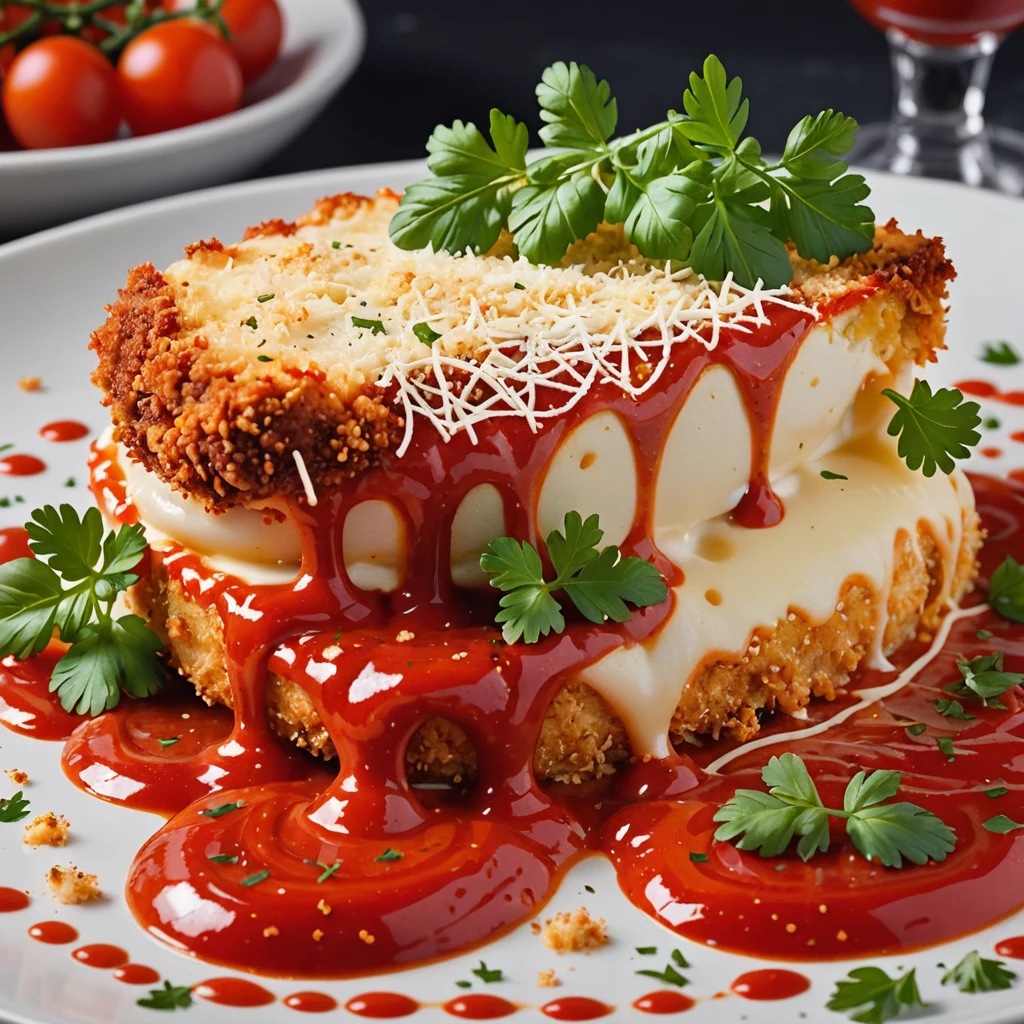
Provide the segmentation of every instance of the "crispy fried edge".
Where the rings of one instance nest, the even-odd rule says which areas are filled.
[[[405,423],[375,387],[347,397],[326,388],[322,370],[267,363],[257,378],[240,384],[227,372],[214,372],[205,354],[211,342],[200,336],[189,350],[177,351],[173,343],[181,327],[172,287],[150,263],[131,270],[105,323],[92,334],[90,345],[99,359],[92,377],[112,415],[115,439],[158,477],[214,510],[275,495],[306,493],[292,452],[300,453],[315,490],[334,487],[372,467],[382,453],[395,448]],[[794,257],[796,291],[805,301],[826,304],[838,293],[870,292],[861,305],[862,334],[873,339],[882,359],[892,366],[897,359],[924,363],[943,347],[945,283],[956,274],[945,256],[941,239],[903,234],[892,220],[877,231],[875,245],[868,253],[826,266]],[[348,193],[319,200],[314,210],[296,222],[269,221],[248,230],[245,237],[291,235],[302,225],[321,225],[375,199]],[[217,239],[187,247],[190,259],[226,251]]]

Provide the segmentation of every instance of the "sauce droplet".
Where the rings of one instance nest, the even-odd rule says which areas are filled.
[[[66,944],[75,941],[79,936],[78,930],[61,921],[45,921],[29,927],[28,934],[35,940],[48,944]]]
[[[7,887],[0,887],[0,913],[20,911],[28,907],[30,902],[29,897],[23,892],[19,890]]]
[[[24,557],[32,557],[32,552],[28,545],[28,535],[23,527],[11,527],[0,530],[0,564]]]
[[[600,1001],[588,997],[568,996],[548,1003],[541,1007],[541,1012],[554,1019],[564,1021],[583,1021],[595,1019],[608,1015],[614,1008]]]
[[[248,1007],[267,1005],[275,1001],[275,996],[266,989],[259,985],[241,978],[221,977],[201,982],[193,987],[193,994],[208,1001],[227,1006]]]
[[[329,995],[313,991],[303,991],[287,996],[283,1001],[286,1006],[299,1012],[317,1013],[330,1012],[337,1008],[337,1001]]]
[[[369,992],[353,998],[346,1003],[346,1009],[353,1014],[368,1018],[389,1019],[408,1016],[416,1012],[421,1007],[417,1001],[407,996],[395,993],[383,992]]]
[[[695,1006],[695,1000],[678,991],[670,990],[657,990],[639,998],[632,1004],[634,1008],[646,1013],[657,1014],[665,1014],[683,1012]]]
[[[1024,936],[1016,936],[996,944],[995,951],[997,955],[1014,959],[1024,959]]]
[[[160,980],[160,974],[154,969],[145,965],[129,963],[113,971],[113,977],[117,980],[131,985],[154,984]]]
[[[122,967],[128,963],[130,958],[127,952],[117,946],[103,943],[97,943],[84,946],[74,950],[71,955],[76,960],[88,966],[103,969],[110,969]]]
[[[45,471],[47,467],[45,463],[35,456],[23,454],[14,454],[0,459],[0,474],[14,476],[27,476],[36,475]]]
[[[84,438],[89,432],[89,427],[77,421],[69,420],[62,420],[47,424],[40,429],[39,433],[46,440],[52,442],[68,442]]]
[[[457,997],[444,1004],[443,1009],[451,1015],[465,1019],[474,1020],[487,1020],[501,1018],[515,1013],[519,1009],[516,1005],[501,997],[489,994],[479,993]]]
[[[804,975],[791,971],[779,969],[765,969],[748,972],[738,977],[730,986],[733,992],[747,999],[763,1001],[791,998],[807,990],[811,983]]]

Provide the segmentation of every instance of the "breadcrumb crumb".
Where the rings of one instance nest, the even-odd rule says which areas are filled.
[[[84,903],[102,897],[102,892],[98,885],[96,875],[83,872],[74,865],[65,866],[53,865],[46,876],[52,895],[61,903],[67,905]]]
[[[23,843],[33,847],[45,845],[55,847],[61,847],[66,845],[70,822],[62,815],[57,815],[52,812],[47,812],[34,818],[24,829]]]
[[[279,930],[276,926],[272,925],[267,927],[263,930],[263,934],[264,938],[276,937],[280,934]]]
[[[42,378],[36,376],[32,377],[24,377],[19,379],[17,383],[20,390],[27,392],[34,392],[40,390],[42,383]]]
[[[539,987],[555,987],[561,984],[557,978],[554,969],[539,970],[537,983]]]
[[[542,933],[543,944],[557,953],[587,951],[598,948],[607,942],[607,928],[605,919],[592,919],[585,907],[580,907],[570,913],[559,913],[545,923]]]
[[[331,905],[327,904],[322,897],[317,904],[317,909],[325,916],[329,916],[332,911]]]
[[[321,941],[325,933],[320,929],[318,928],[312,932],[312,938],[317,942]]]
[[[22,770],[15,768],[5,769],[5,773],[11,782],[17,786],[25,786],[29,781],[29,777],[27,773]]]
[[[361,941],[368,945],[372,945],[375,941],[375,936],[364,929],[359,931],[358,936]]]

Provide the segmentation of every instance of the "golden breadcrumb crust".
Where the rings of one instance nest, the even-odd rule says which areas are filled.
[[[27,773],[20,769],[14,768],[10,768],[3,771],[14,785],[23,786],[29,782],[29,777]]]
[[[557,913],[554,918],[547,920],[541,932],[541,938],[544,945],[557,953],[576,952],[586,952],[603,946],[607,941],[607,927],[605,919],[593,919],[585,907],[580,907],[570,913],[562,912]]]
[[[405,423],[372,379],[356,374],[343,387],[304,352],[288,348],[263,363],[218,343],[218,323],[187,327],[188,282],[173,283],[148,263],[132,270],[105,323],[92,334],[91,345],[99,360],[93,378],[111,411],[116,437],[140,463],[173,486],[216,510],[277,495],[301,496],[306,492],[293,453],[301,455],[315,491],[335,487],[372,466],[381,454],[395,448]],[[874,248],[866,254],[825,266],[793,256],[797,298],[823,307],[856,296],[866,304],[860,329],[891,369],[932,359],[942,343],[946,283],[955,273],[945,257],[941,239],[903,234],[893,221],[877,230]],[[301,228],[338,228],[368,208],[391,209],[398,198],[386,189],[375,198],[345,194],[320,200],[313,211],[296,222],[269,221],[246,231],[246,241],[229,247],[214,239],[187,247],[186,256],[199,273],[213,273],[247,254],[246,246],[274,236],[290,240]],[[605,253],[631,254],[619,227],[605,225],[567,253],[566,261],[599,263]],[[316,269],[321,258],[307,242],[281,262],[282,267]],[[302,307],[290,314],[296,321],[309,313]]]
[[[66,846],[70,823],[63,815],[57,815],[52,812],[48,812],[34,818],[25,828],[22,841],[26,845],[34,847],[45,845],[56,847]]]
[[[723,736],[743,742],[759,732],[759,712],[780,710],[793,715],[817,696],[832,700],[870,650],[877,621],[874,589],[855,575],[843,584],[833,616],[816,624],[795,609],[773,626],[755,630],[744,652],[716,656],[681,683],[680,699],[669,730],[677,746]],[[578,784],[609,775],[631,755],[626,730],[604,699],[583,682],[568,682],[556,694],[545,715],[534,758],[534,773],[542,780]],[[207,703],[232,704],[226,669],[222,620],[216,611],[191,600],[155,559],[153,573],[136,588],[136,607],[166,639],[172,665],[184,673]],[[897,537],[883,648],[889,654],[909,639],[935,628],[942,616],[942,563],[934,538],[923,528],[915,538],[903,533]],[[476,753],[460,726],[436,717],[420,727],[406,751],[407,769],[413,782],[469,782],[476,776]],[[299,685],[273,674],[269,677],[269,712],[275,731],[296,745],[328,758],[335,757],[335,748],[310,699]],[[964,512],[964,532],[951,589],[955,600],[971,590],[982,536],[976,512]]]
[[[58,902],[67,905],[79,904],[98,899],[103,895],[98,885],[97,875],[80,871],[74,864],[64,867],[55,864],[48,872],[46,877],[51,893]]]

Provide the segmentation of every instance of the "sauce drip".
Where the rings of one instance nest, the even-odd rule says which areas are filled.
[[[25,909],[30,905],[30,897],[24,892],[10,887],[0,886],[0,913],[15,912]]]
[[[316,1013],[323,1013],[335,1010],[338,1006],[337,1001],[332,997],[323,993],[312,991],[303,991],[285,997],[282,1001],[284,1005],[299,1012]]]
[[[78,440],[90,434],[89,427],[77,421],[69,420],[61,420],[44,425],[39,432],[41,437],[47,441],[59,443]]]
[[[29,936],[37,941],[47,944],[68,944],[78,939],[79,933],[75,928],[61,921],[45,921],[32,926],[28,930]]]
[[[408,1016],[419,1011],[420,1005],[416,1000],[404,995],[384,991],[363,993],[349,1000],[344,1006],[349,1012],[362,1017],[377,1019],[392,1019]]]
[[[590,997],[572,996],[566,996],[548,1003],[541,1007],[541,1012],[547,1016],[560,1021],[585,1021],[597,1019],[608,1015],[613,1011],[613,1007]]]
[[[444,1004],[443,1009],[448,1013],[454,1016],[470,1020],[487,1020],[503,1018],[517,1012],[518,1006],[499,996],[485,993],[476,993],[457,997]]]
[[[160,980],[160,974],[154,969],[145,965],[129,963],[115,969],[112,974],[115,979],[129,985],[135,985],[154,984]]]
[[[251,1007],[267,1005],[274,1002],[276,997],[269,991],[260,985],[242,978],[228,977],[219,977],[205,981],[193,986],[192,991],[195,996],[221,1005],[237,1007]]]
[[[97,943],[84,946],[74,950],[71,955],[76,960],[88,966],[103,969],[121,968],[128,964],[130,957],[126,951],[117,946],[103,943]]]
[[[42,460],[34,456],[26,454],[14,454],[0,457],[0,475],[21,476],[30,476],[39,474],[45,471],[47,467]]]
[[[666,1014],[684,1012],[696,1005],[695,1000],[683,993],[673,990],[657,990],[639,998],[633,1002],[632,1006],[639,1011],[652,1014]]]
[[[995,951],[998,956],[1016,959],[1024,959],[1024,936],[1018,936],[1000,942],[995,946]]]
[[[731,991],[747,999],[762,1001],[778,1000],[791,998],[809,989],[811,982],[803,975],[796,972],[780,969],[764,969],[749,972],[741,975],[731,984]]]
[[[1003,391],[989,382],[980,380],[965,380],[953,385],[967,395],[998,401],[1017,406],[1024,406],[1024,391],[1019,390]]]

